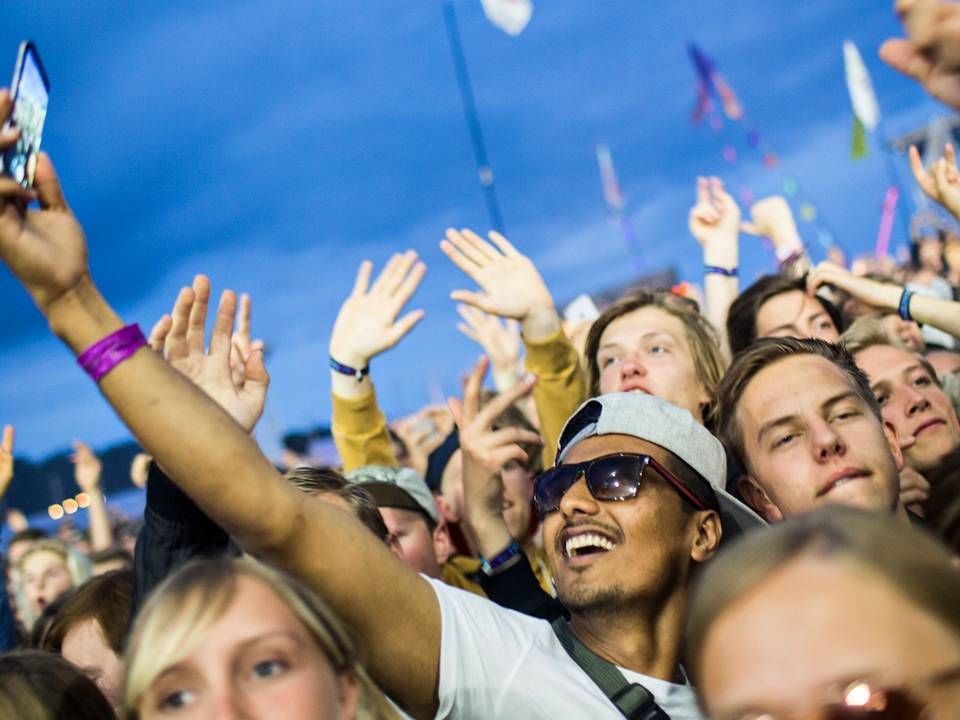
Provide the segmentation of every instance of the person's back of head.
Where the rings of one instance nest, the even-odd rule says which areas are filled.
[[[59,656],[48,652],[27,650],[13,652],[0,656],[0,718],[14,720],[109,720],[116,717],[109,703],[93,682],[71,664]]]

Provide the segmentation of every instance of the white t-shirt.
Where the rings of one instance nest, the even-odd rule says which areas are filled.
[[[482,598],[431,579],[441,610],[441,648],[438,720],[449,718],[459,720],[476,719],[560,720],[578,718],[622,720],[623,716],[583,670],[566,653],[548,622],[506,609]],[[641,684],[653,694],[658,705],[674,720],[703,720],[693,690],[689,685],[679,685],[620,668],[627,681]]]

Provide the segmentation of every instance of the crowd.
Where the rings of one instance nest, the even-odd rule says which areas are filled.
[[[502,234],[449,229],[439,247],[476,289],[455,291],[465,333],[485,351],[449,404],[389,422],[377,403],[370,362],[399,344],[424,315],[406,310],[427,270],[413,250],[393,255],[378,273],[365,261],[338,313],[329,344],[333,434],[342,465],[275,467],[252,437],[270,385],[261,341],[253,339],[250,298],[225,289],[211,311],[211,280],[199,274],[147,335],[120,320],[91,278],[83,230],[70,210],[49,157],[40,156],[32,190],[0,177],[0,257],[147,453],[133,471],[146,488],[146,508],[133,547],[115,532],[100,489],[98,460],[84,444],[75,445],[76,482],[89,502],[90,532],[59,539],[21,526],[7,549],[0,615],[0,718],[633,718],[645,720],[715,718],[949,719],[960,716],[960,240],[953,224],[914,236],[912,262],[810,263],[786,200],[770,196],[743,211],[717,178],[698,178],[687,227],[704,255],[703,303],[667,290],[630,292],[584,323],[565,322],[534,262]],[[880,55],[960,110],[960,5],[938,0],[899,0],[907,39],[887,41]],[[913,177],[927,196],[960,221],[960,172],[951,148],[928,169],[912,150]],[[741,233],[768,236],[778,256],[779,270],[741,289],[738,271]],[[0,446],[0,495],[15,481],[13,427],[6,426]],[[0,120],[12,110],[7,93],[0,95]],[[0,137],[0,150],[16,142],[16,131]]]

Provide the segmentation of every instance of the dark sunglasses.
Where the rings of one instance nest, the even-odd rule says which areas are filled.
[[[578,480],[581,475],[585,477],[587,486],[592,496],[598,501],[622,501],[634,498],[639,490],[645,472],[652,471],[672,485],[682,497],[699,510],[707,510],[702,502],[685,486],[683,482],[652,457],[646,454],[618,453],[579,463],[557,465],[541,473],[536,479],[533,499],[535,511],[541,518],[558,509],[563,496]]]

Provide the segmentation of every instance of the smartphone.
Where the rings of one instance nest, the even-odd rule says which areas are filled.
[[[22,131],[17,143],[2,154],[2,172],[13,177],[21,185],[28,188],[33,185],[34,175],[49,98],[49,82],[35,45],[30,41],[24,41],[20,45],[11,86],[13,110],[3,129],[18,128]]]

